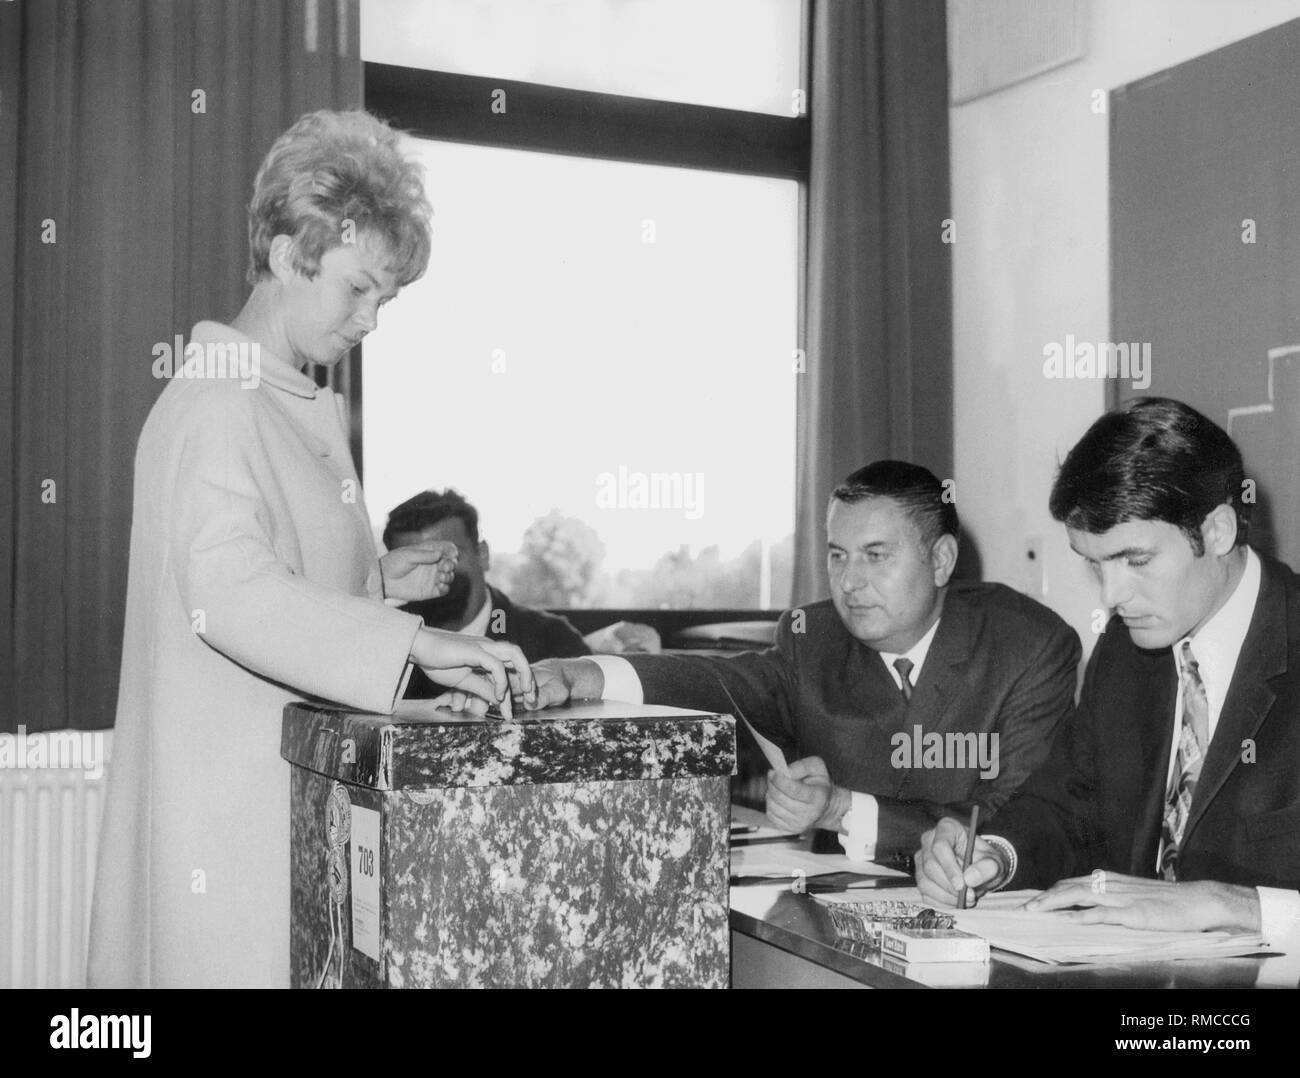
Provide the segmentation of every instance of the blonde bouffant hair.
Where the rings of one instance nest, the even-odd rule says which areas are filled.
[[[276,140],[258,170],[248,211],[250,256],[247,278],[252,285],[270,275],[269,254],[273,237],[283,234],[294,239],[293,267],[311,279],[317,275],[322,255],[346,242],[357,242],[363,237],[381,242],[387,254],[387,267],[403,287],[423,275],[430,255],[430,205],[425,194],[421,165],[402,154],[399,132],[363,110],[306,113]]]

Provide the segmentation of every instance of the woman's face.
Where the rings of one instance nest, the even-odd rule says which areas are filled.
[[[294,362],[333,366],[357,343],[377,326],[379,308],[398,294],[399,286],[394,275],[385,268],[385,247],[362,236],[357,243],[340,245],[321,256],[317,276],[310,278],[295,270],[281,276],[281,312],[284,330]]]

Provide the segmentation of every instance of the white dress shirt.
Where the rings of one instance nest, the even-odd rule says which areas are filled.
[[[1182,673],[1182,647],[1189,642],[1206,693],[1208,714],[1207,746],[1214,736],[1229,685],[1254,613],[1261,580],[1260,562],[1254,551],[1247,547],[1246,565],[1242,577],[1232,595],[1194,637],[1184,637],[1173,646],[1172,655],[1179,681],[1173,720],[1173,734],[1166,776],[1166,791],[1173,778],[1183,714]]]
[[[850,810],[841,819],[839,841],[849,859],[857,861],[869,861],[874,858],[879,826],[879,806],[876,796],[852,790]],[[912,668],[909,674],[910,683],[915,687],[941,620],[940,617],[906,654],[879,652],[888,672],[901,692],[903,679],[894,664],[900,658],[911,660]]]

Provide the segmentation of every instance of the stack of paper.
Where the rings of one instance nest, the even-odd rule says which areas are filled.
[[[1207,932],[1139,930],[1122,926],[1081,924],[1054,912],[1031,912],[1020,908],[1036,891],[999,892],[982,898],[977,909],[951,911],[960,929],[986,938],[992,947],[1051,964],[1164,961],[1183,958],[1204,959],[1271,953],[1259,935]],[[900,889],[889,892],[892,900],[927,904],[918,889]],[[818,895],[819,902],[862,901],[860,893]]]
[[[751,877],[764,876],[789,880],[800,876],[811,877],[841,872],[847,872],[862,876],[902,876],[898,870],[868,862],[852,861],[843,855],[815,854],[808,851],[779,844],[734,847],[731,851],[731,876],[736,877]]]
[[[1183,958],[1206,959],[1256,954],[1268,951],[1259,935],[1212,932],[1142,930],[1122,926],[1076,923],[1051,912],[1039,913],[1020,910],[975,910],[955,912],[959,928],[985,937],[993,947],[1052,964],[1103,962],[1129,962],[1162,961]]]

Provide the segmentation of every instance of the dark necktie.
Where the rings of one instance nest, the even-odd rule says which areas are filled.
[[[1159,863],[1162,877],[1173,882],[1177,879],[1177,863],[1184,832],[1208,740],[1208,704],[1198,665],[1191,651],[1190,642],[1184,642],[1182,649],[1181,677],[1182,715],[1175,765],[1166,798]]]
[[[904,657],[900,657],[894,661],[893,665],[900,676],[901,685],[900,689],[905,702],[909,702],[912,696],[913,688],[910,678],[910,674],[914,667],[912,661]]]

